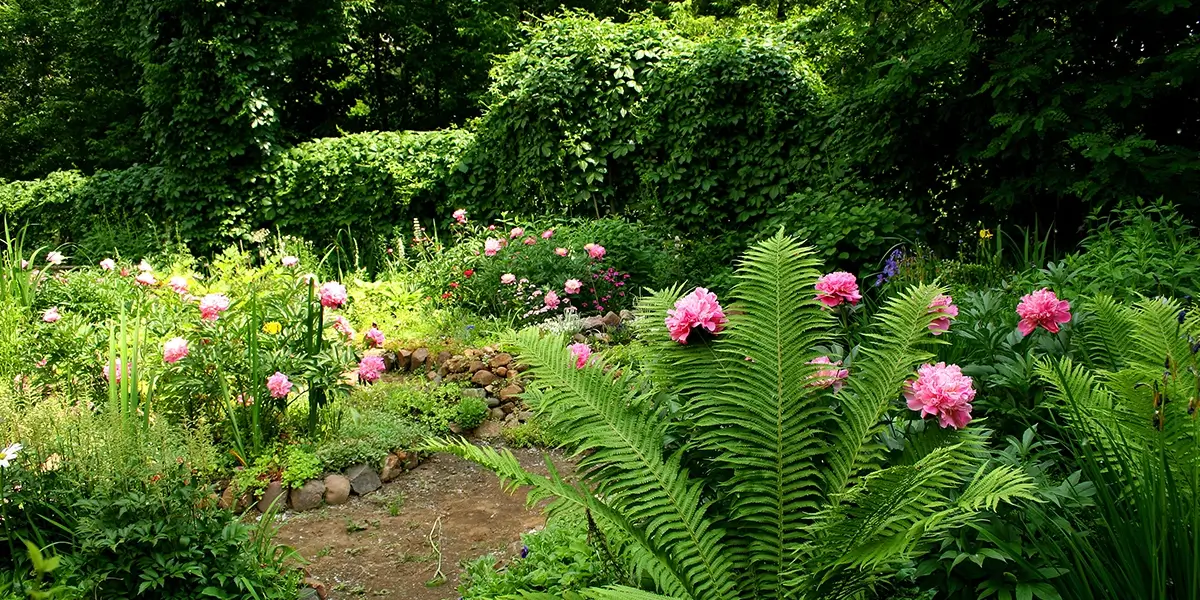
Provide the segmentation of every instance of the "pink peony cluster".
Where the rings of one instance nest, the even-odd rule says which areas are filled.
[[[593,243],[589,243],[583,247],[588,253],[590,258],[598,260],[603,258],[606,253],[606,249],[601,245]]]
[[[554,290],[550,290],[545,293],[545,295],[543,299],[545,306],[552,310],[554,310],[558,308],[560,304],[560,299]]]
[[[298,257],[289,255],[281,258],[281,263],[283,267],[292,268],[298,266],[299,262],[300,262]]]
[[[929,330],[936,336],[948,332],[950,328],[950,320],[957,317],[959,313],[957,306],[953,304],[952,296],[942,294],[935,297],[929,305],[928,314],[938,316],[929,325]]]
[[[937,415],[941,426],[959,429],[966,426],[971,420],[971,402],[976,394],[970,377],[963,375],[959,366],[940,362],[936,364],[925,364],[918,369],[918,378],[914,381],[910,381],[905,384],[904,395],[911,410],[919,411],[922,418],[929,415]]]
[[[524,245],[531,246],[536,244],[536,239],[531,236],[527,236],[523,241]]]
[[[56,251],[52,251],[47,253],[46,257],[46,261],[50,264],[55,265],[59,265],[65,261],[65,256],[61,253]]]
[[[349,321],[343,315],[338,315],[334,320],[333,325],[333,329],[344,336],[349,339],[353,339],[354,331]]]
[[[856,305],[861,298],[856,278],[853,274],[842,271],[837,271],[825,275],[819,278],[815,285],[817,292],[816,298],[829,307],[835,307],[844,302],[848,302],[852,305]]]
[[[382,347],[385,342],[385,334],[373,324],[371,328],[364,333],[364,338],[368,346],[374,348]]]
[[[569,254],[569,250],[567,248],[559,247],[555,249],[555,254],[561,257],[565,257]]]
[[[582,282],[577,279],[568,279],[564,284],[564,291],[569,294],[576,294],[580,292],[582,286]]]
[[[111,258],[107,258],[100,261],[99,265],[103,270],[107,271],[111,271],[115,269],[116,265],[115,261]]]
[[[207,321],[216,321],[224,311],[229,309],[230,303],[229,298],[223,294],[208,294],[201,299],[199,305],[202,320]]]
[[[134,280],[139,284],[145,286],[152,286],[157,285],[158,282],[152,273],[147,271],[139,274]]]
[[[501,276],[500,280],[502,284],[507,285],[511,285],[516,282],[516,278],[514,274],[510,273],[506,273]]]
[[[340,283],[334,281],[330,281],[323,284],[319,291],[319,297],[321,305],[327,308],[336,309],[344,305],[347,300],[347,295],[346,288]]]
[[[672,340],[685,345],[693,328],[700,327],[714,334],[719,333],[724,327],[727,321],[722,309],[717,300],[716,295],[705,288],[696,288],[692,293],[685,296],[676,301],[673,309],[667,311],[668,316],[664,321]]]
[[[186,278],[179,276],[174,276],[168,281],[168,285],[172,290],[181,295],[186,294],[189,290],[189,284]]]
[[[377,381],[385,369],[385,363],[382,357],[373,355],[367,355],[362,358],[359,364],[357,373],[360,380],[368,383]]]
[[[511,239],[515,239],[523,236],[525,232],[524,228],[519,227],[515,227],[510,230],[509,235]]]
[[[123,375],[128,374],[128,368],[123,365],[120,358],[115,358],[113,366],[115,366],[115,382],[120,383]],[[103,370],[103,375],[106,380],[110,380],[111,378],[109,363],[105,363]]]
[[[1027,336],[1038,327],[1042,327],[1051,333],[1059,333],[1060,325],[1071,321],[1070,305],[1068,301],[1060,300],[1053,291],[1044,288],[1030,294],[1023,296],[1017,308],[1017,312],[1021,319],[1018,325],[1019,330],[1023,336]]]
[[[181,337],[176,337],[164,343],[163,352],[163,358],[166,363],[172,364],[188,356],[190,350],[187,340]]]
[[[548,229],[541,234],[541,238],[545,240],[548,240],[552,238],[554,234],[555,233],[553,229]]]
[[[575,359],[576,368],[583,368],[589,360],[592,354],[590,346],[585,343],[576,343],[568,346],[568,349]]]
[[[458,224],[465,224],[467,220],[467,212],[463,209],[456,209],[452,214],[453,217]]]
[[[834,362],[827,356],[820,356],[808,362],[807,364],[814,365],[829,365],[833,367],[829,369],[819,369],[809,378],[814,380],[807,385],[811,386],[825,388],[832,387],[835,393],[841,390],[849,375],[848,369],[843,369],[837,368],[843,365],[841,361]]]
[[[484,252],[485,256],[495,256],[499,251],[501,247],[500,240],[493,238],[488,238],[485,242]]]
[[[54,323],[60,320],[61,316],[59,312],[57,307],[52,307],[46,310],[45,310],[42,316],[42,321],[46,323]]]
[[[273,397],[279,399],[287,397],[293,386],[287,376],[281,372],[277,371],[267,379],[267,388]]]

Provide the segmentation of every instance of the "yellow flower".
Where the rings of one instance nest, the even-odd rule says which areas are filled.
[[[992,239],[993,234],[990,230],[985,228],[979,230],[979,237],[984,240]]]
[[[282,326],[279,322],[271,321],[263,324],[262,331],[270,335],[275,335],[281,332]]]

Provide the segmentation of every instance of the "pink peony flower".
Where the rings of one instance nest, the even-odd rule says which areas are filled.
[[[201,299],[199,305],[202,320],[207,321],[216,321],[222,313],[228,309],[230,305],[230,301],[228,297],[223,294],[208,294]]]
[[[114,358],[115,374],[115,382],[120,383],[123,375],[128,374],[128,368],[122,365],[122,362],[120,358]],[[106,380],[109,380],[111,376],[110,371],[110,365],[106,362],[103,368],[103,375]]]
[[[1044,288],[1030,294],[1023,296],[1017,308],[1017,312],[1021,319],[1018,325],[1019,330],[1023,336],[1027,336],[1040,326],[1044,328],[1051,333],[1059,333],[1059,325],[1070,322],[1071,316],[1069,302],[1058,298],[1053,291]]]
[[[536,243],[536,239],[530,236],[531,237],[526,237],[523,241],[524,244],[528,246],[535,245]]]
[[[58,311],[58,307],[52,307],[46,310],[45,310],[42,316],[42,321],[46,323],[54,323],[60,320],[61,316]]]
[[[559,247],[555,249],[555,253],[559,256],[564,257],[568,255],[569,254],[569,250],[567,248]]]
[[[599,260],[605,256],[606,252],[604,247],[594,243],[588,243],[584,248],[588,253],[590,258]]]
[[[453,217],[458,224],[465,224],[467,220],[467,212],[463,209],[456,209],[452,214]]]
[[[810,377],[813,381],[807,385],[824,388],[832,387],[836,394],[844,385],[844,381],[848,379],[849,370],[836,368],[842,365],[841,361],[834,362],[827,356],[820,356],[808,362],[807,364],[814,365],[830,365],[835,368],[829,369],[819,369]]]
[[[138,264],[138,270],[144,273],[147,272],[151,272],[154,268],[144,259]]]
[[[65,256],[61,253],[56,251],[52,251],[47,253],[46,258],[47,263],[54,265],[59,265],[65,261]]]
[[[700,327],[714,334],[719,333],[724,327],[727,322],[726,318],[715,294],[710,292],[705,288],[696,288],[692,293],[681,298],[675,302],[673,309],[667,311],[668,317],[664,320],[671,339],[681,344],[685,344],[693,328]]]
[[[152,272],[141,272],[134,280],[139,284],[145,286],[153,286],[158,283]]]
[[[495,231],[497,228],[495,224],[491,224],[493,225],[489,225],[487,228],[488,231]]]
[[[373,325],[364,335],[364,338],[368,346],[373,348],[382,347],[385,342],[385,336],[383,332]]]
[[[510,239],[515,239],[520,237],[524,235],[525,231],[522,227],[515,227],[510,230],[509,236],[510,234]]]
[[[189,285],[187,279],[181,276],[174,276],[168,281],[168,286],[178,294],[182,295],[187,293],[189,289]]]
[[[553,237],[554,233],[554,229],[548,229],[541,234],[541,238],[545,240],[551,239]]]
[[[952,427],[958,429],[966,426],[971,419],[971,402],[975,396],[971,378],[963,375],[959,366],[940,362],[935,365],[927,363],[918,369],[918,378],[914,381],[910,381],[905,384],[904,395],[911,410],[919,411],[922,418],[929,415],[938,415],[941,428]]]
[[[338,315],[333,323],[333,328],[340,333],[349,339],[352,339],[354,335],[354,331],[349,322],[344,316]]]
[[[115,269],[116,264],[114,260],[110,258],[107,258],[100,261],[99,265],[103,270],[107,271],[111,271]]]
[[[948,295],[938,295],[931,302],[928,313],[939,316],[930,323],[929,328],[933,335],[939,335],[948,331],[950,327],[950,320],[958,316],[958,307],[952,303],[952,297]]]
[[[576,367],[578,368],[582,368],[586,365],[592,354],[590,346],[584,343],[576,343],[568,346],[569,352],[575,357]]]
[[[485,242],[485,247],[484,252],[485,256],[495,256],[501,248],[499,239],[489,238]]]
[[[546,307],[552,310],[554,310],[558,308],[560,304],[560,299],[554,290],[550,290],[545,293],[543,300]]]
[[[346,288],[341,284],[334,281],[323,283],[319,291],[319,297],[321,305],[327,308],[336,309],[341,307],[347,300],[347,295]]]
[[[511,285],[515,283],[516,279],[515,275],[510,273],[505,273],[500,278],[501,283],[505,285]]]
[[[576,294],[580,291],[582,286],[582,282],[577,279],[568,279],[564,284],[564,291],[569,294]]]
[[[849,301],[853,306],[862,298],[854,274],[842,271],[836,271],[823,276],[818,280],[815,286],[818,292],[816,298],[829,307],[836,307],[844,301]]]
[[[286,375],[278,371],[267,378],[267,387],[269,391],[274,398],[285,398],[290,392],[293,386]]]
[[[281,263],[283,267],[292,268],[298,266],[299,262],[300,262],[298,257],[289,255],[281,258]]]
[[[163,352],[163,358],[166,363],[172,364],[188,356],[190,350],[187,340],[181,337],[176,337],[164,343]]]
[[[358,375],[361,380],[365,382],[373,382],[378,380],[385,369],[385,364],[383,358],[379,356],[368,355],[363,357],[358,366]]]

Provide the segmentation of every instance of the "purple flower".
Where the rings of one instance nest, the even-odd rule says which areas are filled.
[[[885,261],[882,272],[878,274],[874,285],[877,287],[894,277],[898,272],[899,262],[903,257],[903,253],[900,248],[896,248],[890,253]]]
[[[529,550],[528,546],[523,546],[520,553],[520,556],[522,559],[527,558],[528,554],[529,554]]]

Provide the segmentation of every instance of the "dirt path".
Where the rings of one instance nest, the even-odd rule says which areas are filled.
[[[310,562],[309,573],[328,587],[330,599],[369,598],[397,600],[437,600],[458,598],[460,563],[491,552],[508,559],[521,549],[520,534],[543,526],[545,518],[539,510],[526,510],[524,491],[511,496],[503,491],[495,474],[456,457],[438,454],[371,495],[354,498],[347,504],[304,513],[289,513],[276,541],[292,546]],[[517,450],[513,452],[528,470],[545,474],[541,451]],[[439,584],[436,579],[439,550],[444,581]],[[430,543],[431,532],[438,551]],[[556,465],[566,462],[554,457]]]

